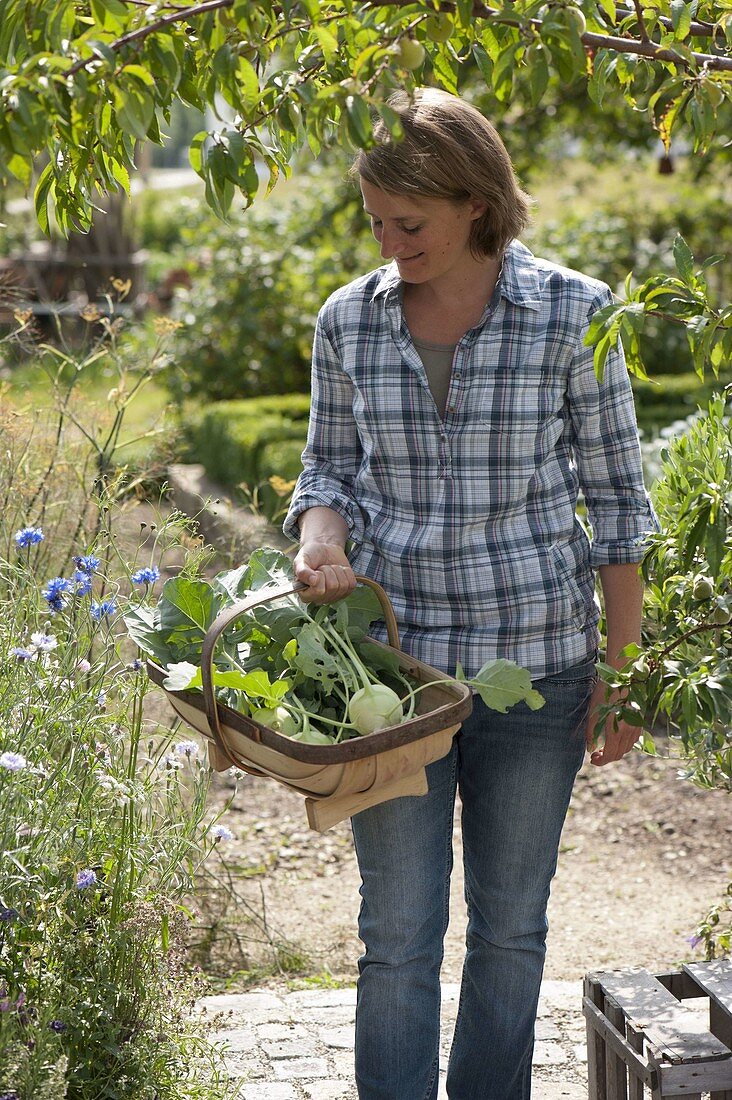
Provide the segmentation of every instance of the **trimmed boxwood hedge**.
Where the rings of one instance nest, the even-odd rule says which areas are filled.
[[[290,493],[276,492],[269,483],[270,477],[277,476],[287,481],[294,481],[302,469],[300,457],[306,441],[310,399],[308,394],[289,394],[230,401],[215,402],[199,410],[188,408],[183,417],[184,451],[187,459],[201,463],[211,479],[230,491],[244,503],[255,502],[258,509],[271,520],[277,521],[288,502]]]
[[[289,394],[213,403],[196,412],[188,412],[184,420],[184,431],[189,456],[204,465],[207,475],[229,489],[244,484],[252,489],[274,474],[289,479],[296,477],[301,468],[299,456],[305,444],[310,401],[309,394]]]

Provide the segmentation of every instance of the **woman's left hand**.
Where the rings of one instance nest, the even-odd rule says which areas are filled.
[[[596,738],[595,729],[600,708],[607,703],[616,701],[617,693],[608,690],[607,685],[602,681],[598,681],[592,696],[586,731],[586,741],[591,764],[601,766],[619,760],[631,750],[640,735],[640,730],[622,720],[617,720],[611,712],[607,717],[604,728]]]

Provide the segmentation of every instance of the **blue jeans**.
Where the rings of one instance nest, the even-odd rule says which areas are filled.
[[[533,713],[522,702],[503,715],[488,709],[479,698],[446,757],[428,766],[429,791],[426,796],[398,798],[361,812],[351,819],[362,882],[359,933],[366,950],[359,962],[356,1021],[356,1078],[360,1100],[437,1100],[439,1064],[440,969],[449,914],[449,883],[453,863],[452,832],[456,787],[460,789],[468,924],[459,1006],[447,1075],[449,1100],[530,1100],[534,1028],[545,954],[547,901],[557,859],[560,836],[576,775],[584,756],[584,728],[596,676],[594,664],[588,661],[533,684],[547,700],[543,708]]]

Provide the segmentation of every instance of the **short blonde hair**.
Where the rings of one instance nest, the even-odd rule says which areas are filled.
[[[474,198],[487,202],[487,211],[473,223],[469,244],[476,257],[500,255],[514,238],[518,237],[528,223],[532,200],[519,186],[508,152],[494,127],[479,111],[465,100],[437,88],[424,88],[415,90],[411,97],[405,92],[396,92],[387,103],[398,114],[404,131],[404,138],[395,142],[381,118],[374,125],[375,146],[358,152],[351,170],[352,176],[362,178],[385,192],[446,199],[459,202]]]

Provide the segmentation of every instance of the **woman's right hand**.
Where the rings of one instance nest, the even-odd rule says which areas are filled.
[[[345,597],[355,588],[357,583],[344,549],[339,545],[312,540],[301,543],[299,550],[293,561],[294,574],[297,579],[309,586],[297,594],[304,603],[324,604],[334,602]]]

